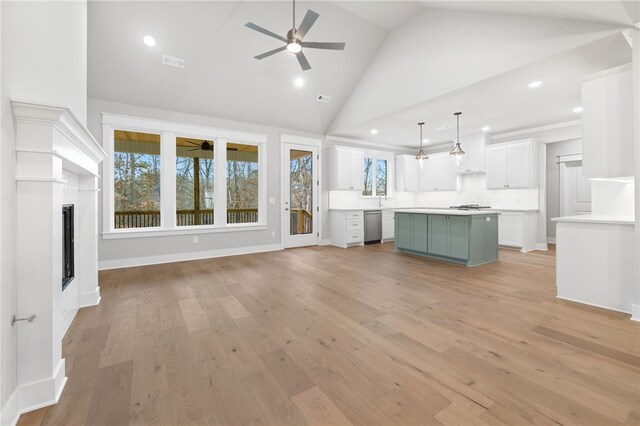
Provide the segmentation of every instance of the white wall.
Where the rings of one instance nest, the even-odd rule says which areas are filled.
[[[281,197],[280,192],[280,133],[295,134],[322,139],[320,135],[301,134],[291,130],[181,113],[132,105],[111,102],[97,99],[88,99],[88,128],[98,141],[102,143],[101,113],[105,112],[181,123],[203,125],[225,129],[252,132],[267,135],[267,199],[274,198],[275,204],[267,203],[267,230],[261,230],[207,234],[198,234],[199,242],[194,245],[191,235],[166,236],[120,239],[99,239],[99,257],[100,269],[139,264],[155,263],[180,258],[210,257],[218,252],[221,254],[233,252],[272,249],[279,248],[281,243],[280,230]],[[102,198],[100,198],[99,213],[103,214]],[[99,223],[103,223],[100,216]]]
[[[15,249],[16,245],[15,224],[16,187],[15,180],[15,138],[9,98],[18,98],[69,106],[77,117],[84,121],[86,116],[87,8],[85,1],[69,2],[0,2],[1,59],[0,118],[2,141],[0,145],[1,176],[0,193],[0,245],[2,254],[0,268],[0,311],[2,315],[0,323],[0,406],[2,410],[1,424],[11,423],[15,415],[16,365],[16,327],[11,327],[8,318],[16,312],[16,302]],[[17,312],[22,315],[29,313]]]
[[[556,234],[556,222],[552,222],[551,218],[559,217],[561,215],[560,210],[559,198],[560,194],[560,175],[558,165],[556,164],[558,155],[574,154],[582,152],[582,144],[580,139],[575,139],[560,142],[550,143],[547,145],[546,158],[546,204],[547,208],[546,213],[547,235],[547,239],[555,240]]]

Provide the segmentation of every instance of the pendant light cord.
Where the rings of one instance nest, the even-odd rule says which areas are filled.
[[[295,23],[295,0],[293,0],[293,20],[292,18],[293,26],[293,31],[295,37],[296,28]]]

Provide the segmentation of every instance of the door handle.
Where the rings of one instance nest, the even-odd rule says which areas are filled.
[[[285,211],[288,211],[290,209],[286,207],[285,206]]]

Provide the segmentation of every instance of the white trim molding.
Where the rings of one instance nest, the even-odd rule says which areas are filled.
[[[278,251],[283,249],[281,244],[272,244],[257,246],[232,248],[197,252],[178,253],[163,255],[111,260],[104,260],[99,262],[99,269],[104,270],[124,268],[142,266],[177,262],[197,260],[214,258],[267,252]]]
[[[267,135],[191,124],[186,124],[154,119],[107,113],[103,113],[103,144],[108,160],[103,163],[103,212],[102,239],[135,238],[221,232],[236,232],[267,229]],[[115,209],[114,202],[114,170],[113,161],[115,149],[115,138],[113,132],[118,130],[156,134],[160,136],[160,227],[116,229],[114,222]],[[213,141],[214,149],[215,175],[214,180],[216,188],[214,195],[215,216],[213,225],[178,227],[175,220],[176,208],[176,137],[186,137]],[[258,147],[258,222],[243,224],[227,224],[226,173],[226,163],[227,143],[234,143]]]
[[[81,304],[99,303],[98,269],[98,202],[97,193],[99,164],[107,155],[86,128],[67,107],[20,100],[10,100],[16,128],[16,260],[16,312],[18,316],[36,315],[35,321],[27,326],[22,326],[17,336],[17,388],[14,405],[19,414],[56,403],[66,382],[64,360],[62,356],[62,340],[72,316]],[[78,199],[74,200],[76,221],[74,245],[75,267],[73,284],[78,290],[78,295],[62,294],[62,209],[67,178],[72,174],[77,175]],[[38,258],[38,266],[34,267],[32,258]],[[4,412],[3,423],[10,414]]]

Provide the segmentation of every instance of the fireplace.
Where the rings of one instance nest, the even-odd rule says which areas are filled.
[[[62,210],[62,289],[63,291],[74,278],[74,209],[74,205],[63,205]]]

